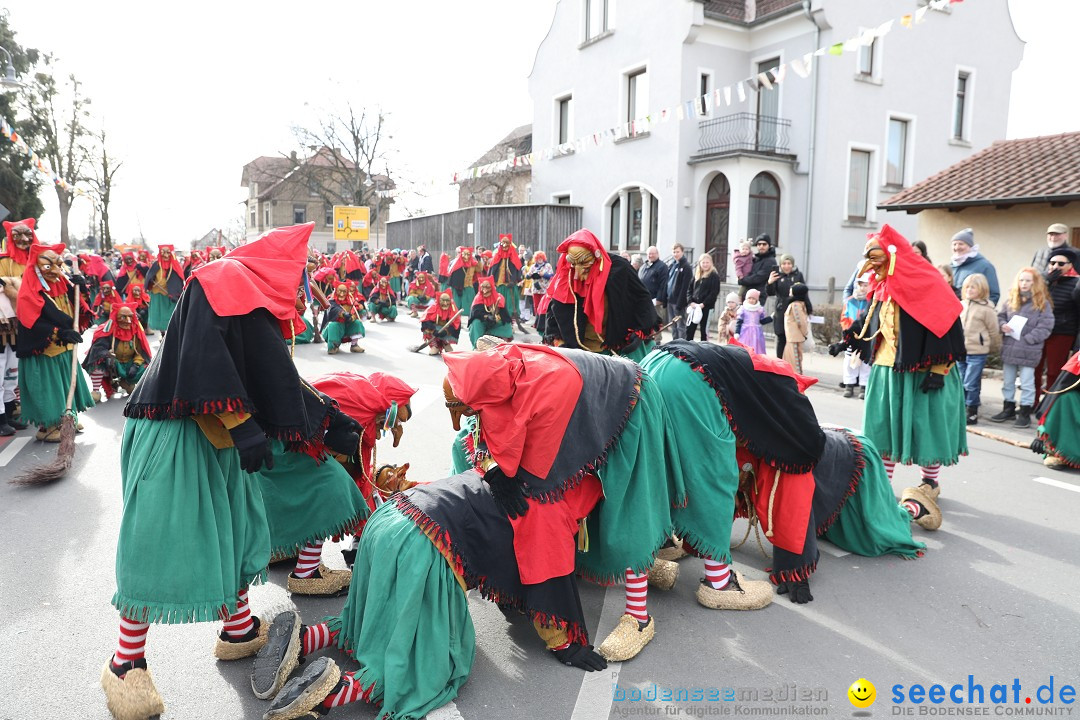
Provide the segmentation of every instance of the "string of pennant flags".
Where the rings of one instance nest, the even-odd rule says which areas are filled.
[[[563,143],[491,163],[475,166],[452,174],[452,184],[510,171],[599,146],[608,141],[615,141],[645,133],[655,124],[697,117],[709,116],[713,110],[731,106],[735,102],[742,103],[747,101],[750,92],[772,89],[787,79],[789,70],[801,78],[809,78],[816,58],[827,56],[840,56],[847,52],[855,52],[891,32],[897,23],[896,19],[891,19],[873,28],[865,29],[847,40],[819,48],[764,72],[746,78],[735,83],[621,124],[588,134]],[[931,0],[913,13],[905,14],[899,18],[899,25],[906,30],[923,23],[929,10],[940,10],[964,0]],[[400,188],[391,194],[401,194],[408,191]],[[442,184],[432,180],[430,184]]]
[[[15,145],[16,150],[30,158],[31,166],[50,179],[54,184],[79,196],[88,196],[89,194],[86,190],[65,179],[53,170],[47,161],[36,153],[29,144],[12,126],[5,117],[0,117],[0,133]]]

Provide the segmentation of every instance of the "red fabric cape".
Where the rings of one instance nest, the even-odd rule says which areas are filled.
[[[26,225],[32,231],[31,245],[38,244],[39,241],[36,235],[36,220],[32,218],[12,222],[7,220],[2,223],[6,234],[6,240],[3,252],[0,255],[12,258],[17,263],[21,265],[28,265],[29,248],[25,251],[17,247],[14,243],[11,232],[13,227],[17,225]]]
[[[37,322],[43,309],[45,301],[41,294],[43,287],[36,271],[36,263],[39,256],[43,253],[51,250],[61,257],[66,246],[62,244],[49,245],[39,244],[34,244],[29,248],[26,266],[23,273],[21,286],[18,293],[16,312],[18,320],[23,326],[30,328]],[[71,284],[64,276],[58,281],[50,284],[46,291],[50,297],[58,297],[66,293]],[[85,297],[80,295],[80,304],[85,305]]]
[[[114,338],[118,341],[126,342],[134,339],[143,353],[148,358],[152,357],[149,344],[137,315],[134,319],[131,328],[125,330],[118,325],[117,320],[118,312],[121,307],[127,307],[137,313],[138,303],[125,303],[117,302],[112,305],[108,322],[98,326],[93,335],[92,342],[95,342],[102,338]]]
[[[503,246],[499,244],[491,259],[490,266],[494,266],[503,259],[509,259],[516,269],[520,270],[522,266],[522,262],[519,254],[515,246],[511,243],[509,250],[504,252]]]
[[[302,332],[305,327],[295,306],[296,294],[306,263],[308,241],[315,223],[273,229],[256,240],[233,250],[225,257],[194,270],[191,277],[198,279],[215,313],[223,317],[245,315],[258,308],[265,308],[287,327],[290,321],[296,333]]]
[[[312,279],[317,282],[322,282],[331,277],[334,277],[336,274],[334,269],[329,267],[320,267],[314,272]]]
[[[768,372],[778,375],[791,377],[797,382],[799,393],[805,393],[806,389],[818,382],[817,378],[803,375],[796,373],[788,362],[781,359],[766,355],[758,355],[753,349],[733,338],[729,338],[728,343],[746,349],[752,360],[754,370],[760,372]]]
[[[495,291],[495,283],[493,279],[489,277],[478,278],[477,287],[477,291],[471,306],[475,306],[479,304],[484,304],[484,297],[481,293],[480,286],[486,281],[490,282],[492,290],[492,295],[495,299],[495,308],[501,308],[505,307],[505,299]]]
[[[99,280],[104,277],[109,273],[110,269],[101,256],[92,253],[85,255],[87,269],[83,273],[99,278]]]
[[[1080,375],[1080,352],[1073,354],[1063,367],[1062,370],[1073,374]]]
[[[450,308],[444,311],[437,302],[428,307],[425,315],[422,320],[425,322],[434,322],[440,327],[445,324],[459,311],[451,296],[451,301]],[[453,320],[455,321],[450,325],[456,329],[460,329],[461,321],[460,315]],[[440,295],[450,296],[450,294],[445,292]]]
[[[434,283],[429,279],[421,285],[419,285],[415,282],[409,285],[409,295],[417,295],[421,294],[430,298],[435,297],[438,293],[438,289]]]
[[[787,473],[773,467],[744,448],[736,448],[736,458],[740,468],[748,462],[754,467],[756,491],[754,504],[758,517],[765,532],[772,531],[773,535],[769,538],[774,545],[795,554],[801,554],[804,547],[815,485],[813,473]],[[772,524],[769,523],[769,497],[773,497]],[[772,487],[779,481],[775,496],[772,495]]]
[[[358,270],[364,270],[363,266],[357,256],[351,251],[345,251],[340,261],[344,264],[346,274]]]
[[[596,332],[602,334],[604,330],[604,301],[606,285],[611,265],[610,257],[597,238],[589,230],[581,229],[571,235],[558,246],[557,250],[560,254],[555,274],[546,292],[555,300],[571,305],[575,304],[574,294],[584,298],[584,312]],[[573,269],[566,258],[566,252],[573,246],[579,246],[591,250],[597,258],[585,281],[581,282],[573,278]]]
[[[461,252],[460,251],[448,270],[448,274],[452,274],[454,272],[460,267],[474,267],[478,265],[478,261],[474,252],[471,256],[471,261],[467,263],[462,258]]]
[[[446,253],[442,253],[440,257],[438,270],[438,274],[444,276],[449,274],[449,264],[450,262],[449,257]]]
[[[962,312],[962,304],[934,266],[919,255],[905,238],[887,224],[876,235],[888,256],[883,277],[873,274],[869,287],[869,295],[880,300],[891,298],[912,318],[940,339],[946,335]]]
[[[156,261],[159,265],[160,272],[166,272],[171,270],[183,279],[184,277],[184,269],[178,260],[175,253],[175,247],[168,245],[164,245],[158,247],[159,251]],[[162,247],[168,248],[171,252],[170,259],[166,265],[163,265],[160,257],[160,251]],[[147,264],[151,265],[156,260],[152,257]]]
[[[387,401],[387,408],[390,402],[394,402],[401,406],[408,404],[417,390],[399,378],[378,371],[369,374],[369,381],[383,396]]]
[[[390,403],[367,377],[356,373],[343,371],[328,373],[314,378],[309,381],[313,387],[331,397],[338,402],[341,411],[361,423],[367,429],[374,425],[375,416],[389,408]]]
[[[455,396],[479,412],[481,434],[493,458],[508,476],[515,476],[521,467],[537,477],[546,477],[556,456],[582,388],[582,377],[574,364],[552,348],[536,345],[504,344],[483,352],[459,352],[444,354],[449,382]]]

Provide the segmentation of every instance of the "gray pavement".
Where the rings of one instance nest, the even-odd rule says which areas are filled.
[[[473,673],[455,701],[429,715],[441,719],[519,718],[696,717],[757,714],[785,717],[798,714],[850,716],[846,688],[861,676],[876,684],[878,699],[868,712],[879,718],[904,711],[891,705],[892,685],[967,683],[969,674],[989,692],[992,684],[1021,682],[1020,706],[1031,695],[1034,708],[1072,709],[1063,704],[1040,706],[1033,692],[1053,675],[1056,689],[1080,682],[1074,633],[1080,613],[1076,518],[1080,503],[1080,474],[1046,469],[1032,453],[983,437],[969,436],[971,454],[942,473],[944,525],[937,533],[915,532],[929,547],[919,561],[854,556],[826,543],[812,586],[815,602],[797,607],[782,597],[761,612],[728,613],[705,610],[692,597],[703,568],[699,559],[681,560],[681,578],[672,592],[651,591],[648,605],[657,622],[657,637],[636,659],[590,675],[555,664],[524,619],[508,623],[495,606],[469,594],[478,641]],[[0,537],[3,541],[0,603],[5,650],[0,676],[0,718],[108,718],[97,679],[116,642],[117,616],[111,605],[114,552],[121,507],[119,465],[122,401],[117,399],[86,412],[73,472],[54,486],[28,489],[0,484]],[[303,375],[338,369],[393,372],[420,388],[400,448],[379,445],[379,461],[409,461],[415,478],[445,475],[452,432],[438,389],[445,371],[441,359],[406,352],[420,340],[416,321],[403,316],[395,325],[368,325],[367,354],[326,356],[324,346],[298,346],[295,359]],[[267,708],[248,688],[249,662],[220,663],[210,656],[218,625],[152,626],[146,651],[170,718],[258,718]],[[808,370],[824,379],[808,392],[821,421],[858,428],[863,403],[839,395],[839,360],[821,354],[808,360]],[[295,604],[306,620],[337,613],[343,601],[291,597],[283,590],[287,567],[272,568],[269,584],[252,589],[252,610],[265,615]],[[622,591],[582,584],[582,598],[591,634],[600,641],[622,612]],[[21,435],[0,445],[0,478],[8,478],[56,451]],[[752,535],[734,554],[736,566],[750,577],[761,578],[770,564]],[[330,717],[376,718],[373,708],[353,704]],[[894,490],[919,482],[915,468],[898,468]],[[1031,434],[984,422],[986,430],[1030,438]],[[1001,398],[990,380],[984,386],[987,407]],[[342,566],[340,555],[328,544],[324,557],[329,565]],[[746,527],[741,521],[733,529],[733,543],[742,540]],[[336,652],[332,655],[347,669],[356,665]],[[737,699],[725,702],[728,687]]]

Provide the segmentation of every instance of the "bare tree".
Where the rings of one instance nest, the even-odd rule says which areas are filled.
[[[72,73],[63,87],[58,86],[54,74],[54,57],[46,55],[39,64],[32,81],[23,96],[26,111],[30,119],[35,150],[48,161],[54,172],[72,184],[86,179],[84,173],[90,154],[87,141],[92,136],[85,124],[89,117],[90,99],[82,94],[81,84]],[[69,244],[68,214],[75,195],[74,187],[54,184],[58,202],[61,242]]]
[[[111,251],[113,246],[111,233],[109,211],[114,177],[124,162],[109,157],[106,132],[103,127],[100,132],[94,136],[95,141],[92,175],[92,181],[100,210],[100,225],[101,251]]]

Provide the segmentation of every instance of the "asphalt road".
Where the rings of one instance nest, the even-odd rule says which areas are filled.
[[[970,435],[971,455],[942,473],[944,525],[937,533],[915,532],[929,547],[925,557],[916,561],[852,556],[827,543],[812,583],[813,603],[797,607],[781,596],[765,610],[743,613],[706,610],[692,595],[703,570],[700,560],[683,559],[680,580],[671,592],[650,591],[649,607],[657,622],[657,636],[638,658],[590,675],[556,664],[524,619],[509,623],[495,606],[473,595],[470,600],[478,640],[473,673],[455,701],[429,714],[433,718],[561,718],[852,715],[846,688],[861,677],[877,685],[877,701],[862,713],[878,717],[955,709],[953,702],[893,705],[893,687],[964,684],[959,696],[966,700],[968,681],[984,686],[987,702],[994,683],[1009,685],[1009,705],[966,706],[992,715],[1027,710],[1071,711],[1060,699],[1061,686],[1080,684],[1075,638],[1080,606],[1076,519],[1080,505],[1080,474],[1045,469],[1031,452]],[[85,413],[74,467],[68,477],[52,486],[26,489],[0,483],[0,535],[2,542],[0,718],[109,718],[97,679],[116,642],[117,615],[109,602],[114,590],[113,562],[121,507],[119,468],[122,400],[114,400]],[[403,317],[393,325],[368,325],[367,353],[326,356],[324,346],[298,346],[296,364],[306,376],[334,369],[393,372],[420,388],[400,448],[379,445],[379,461],[409,461],[413,478],[445,476],[453,432],[441,401],[442,361],[407,350],[420,341],[416,321]],[[249,662],[221,663],[210,656],[218,625],[152,626],[146,653],[170,718],[259,718],[267,706],[249,692]],[[337,613],[343,601],[291,597],[283,590],[288,567],[273,567],[268,584],[251,590],[253,611],[269,615],[294,603],[306,620]],[[582,585],[582,596],[590,631],[599,643],[623,611],[622,589]],[[809,391],[821,421],[859,428],[861,401],[842,398],[831,378]],[[0,444],[0,478],[6,479],[56,452],[25,432]],[[738,569],[759,579],[770,564],[752,536],[733,556]],[[377,712],[362,704],[334,711],[332,717],[374,718]],[[1056,705],[1041,705],[1035,691],[1054,676]],[[898,468],[894,490],[919,482],[916,469]],[[811,371],[836,372],[828,357],[812,362]],[[343,566],[335,547],[326,546],[326,563]],[[1011,703],[1013,679],[1020,680],[1019,704]],[[746,528],[740,521],[733,529],[733,543],[742,539]],[[348,670],[356,665],[336,652],[333,656]]]

